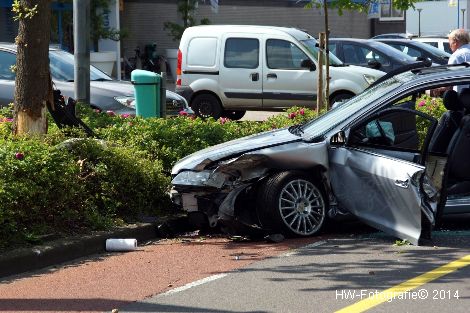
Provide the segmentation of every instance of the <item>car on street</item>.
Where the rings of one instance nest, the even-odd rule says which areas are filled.
[[[113,111],[118,114],[135,114],[135,106],[134,87],[130,82],[114,80],[110,77],[93,66],[90,66],[90,103],[92,107],[104,111]],[[50,67],[51,75],[55,89],[59,89],[63,96],[74,98],[74,56],[66,51],[56,48],[51,47],[49,51]],[[7,43],[0,43],[0,106],[4,106],[13,102],[14,97],[15,77],[15,73],[11,71],[11,66],[16,64],[16,45]],[[192,112],[185,99],[172,91],[166,90],[166,98],[167,114],[174,115],[182,111]]]
[[[429,59],[434,63],[442,65],[447,64],[451,54],[425,43],[413,40],[401,39],[378,39],[376,40],[389,45],[398,50],[418,60],[422,60]]]
[[[467,64],[452,66],[425,67],[404,72],[376,84],[362,93],[307,123],[261,133],[210,147],[183,158],[172,169],[172,199],[176,205],[186,211],[191,222],[199,227],[215,227],[219,225],[232,230],[249,227],[292,236],[308,236],[318,234],[324,227],[326,221],[350,214],[370,225],[414,244],[430,238],[432,229],[444,214],[470,213],[470,164],[467,159],[470,146],[470,102],[470,89],[461,91],[460,95],[449,89],[444,95],[443,102],[448,110],[438,122],[435,118],[415,108],[425,105],[417,99],[429,89],[470,84],[470,71]]]
[[[413,38],[413,40],[425,43],[435,47],[450,54],[452,54],[452,49],[451,51],[449,43],[447,37],[434,37],[430,36],[428,37],[419,37]]]
[[[331,53],[337,56],[344,64],[362,66],[380,70],[388,73],[399,68],[416,62],[416,59],[389,46],[389,45],[370,39],[340,38],[331,38],[328,43],[328,47]]]

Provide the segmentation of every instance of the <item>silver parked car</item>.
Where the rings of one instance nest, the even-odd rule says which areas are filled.
[[[105,111],[113,111],[119,114],[127,113],[135,115],[134,88],[130,82],[114,80],[110,77],[91,65],[90,70],[90,102],[93,107]],[[55,89],[59,89],[64,96],[74,98],[74,56],[65,51],[51,47],[49,51],[50,67],[51,74]],[[14,44],[0,43],[0,107],[13,102],[14,97],[15,75],[9,67],[16,64],[16,47]],[[181,111],[192,112],[184,98],[173,92],[166,90],[166,96],[167,114],[177,114]]]
[[[350,213],[372,226],[415,244],[431,237],[431,230],[443,214],[470,212],[470,163],[467,158],[470,147],[470,116],[465,115],[470,107],[470,89],[463,90],[459,96],[453,89],[445,93],[444,102],[448,110],[439,121],[414,107],[427,105],[416,98],[430,88],[470,83],[470,71],[465,64],[460,66],[446,66],[417,69],[403,73],[379,83],[321,116],[305,124],[267,132],[232,141],[202,150],[180,160],[172,169],[172,200],[187,212],[192,222],[201,226],[252,226],[291,235],[306,236],[317,234],[329,219]]]

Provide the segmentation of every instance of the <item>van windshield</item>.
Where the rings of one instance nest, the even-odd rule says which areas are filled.
[[[317,41],[314,39],[309,39],[305,40],[300,41],[304,47],[306,47],[314,58],[314,59],[318,61],[318,53],[319,49],[320,48],[316,47]],[[342,66],[344,65],[342,61],[337,58],[334,54],[330,52],[329,55],[329,62],[331,66]]]

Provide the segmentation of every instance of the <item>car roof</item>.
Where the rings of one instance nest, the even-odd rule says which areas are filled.
[[[403,58],[403,54],[407,59],[410,58],[410,57],[404,53],[378,40],[374,39],[368,39],[348,38],[333,38],[328,40],[330,41],[328,42],[342,42],[357,43],[366,45],[376,49],[381,52],[386,54],[390,57],[398,60],[399,59]],[[411,61],[411,58],[410,60],[407,61]]]
[[[403,39],[409,38],[413,35],[412,34],[406,33],[387,33],[383,34],[380,34],[373,37],[370,39],[381,39],[398,38],[405,38]]]
[[[186,29],[185,32],[190,33],[205,34],[209,33],[215,35],[220,35],[228,32],[231,33],[254,33],[273,34],[271,35],[280,34],[288,34],[299,40],[312,39],[315,38],[304,31],[294,27],[282,27],[278,26],[258,25],[198,25]]]
[[[461,63],[463,64],[451,65],[446,65],[427,67],[410,70],[418,76],[413,81],[419,84],[420,83],[430,81],[439,80],[447,78],[458,77],[464,80],[470,80],[470,63]]]
[[[448,40],[448,38],[446,37],[416,37],[412,39],[414,40],[421,41],[434,41],[438,42],[439,41],[443,41],[447,42]]]
[[[388,39],[382,38],[384,39],[381,38],[377,39],[373,39],[381,42],[394,43],[400,43],[406,45],[408,45],[419,48],[426,48],[427,46],[426,44],[420,41],[416,41],[409,39],[392,39],[386,38]]]
[[[12,52],[16,52],[17,50],[17,45],[13,43],[9,42],[0,42],[0,48],[7,49],[7,50],[11,50]],[[53,44],[49,45],[49,51],[61,50],[59,46],[55,44]]]

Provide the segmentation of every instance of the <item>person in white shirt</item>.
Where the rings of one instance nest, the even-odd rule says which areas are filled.
[[[462,29],[456,29],[449,34],[448,37],[450,48],[453,53],[449,59],[448,62],[449,65],[456,64],[460,64],[466,62],[470,64],[470,35],[466,30]],[[439,96],[446,90],[450,89],[450,87],[440,87],[442,88],[437,88],[431,91],[431,95],[435,96]],[[468,88],[468,85],[459,85],[454,87],[454,91],[460,92],[463,88]]]
[[[456,29],[449,34],[448,38],[450,47],[453,53],[449,59],[447,64],[458,64],[466,62],[470,63],[470,38],[469,34],[466,30],[462,29]]]

